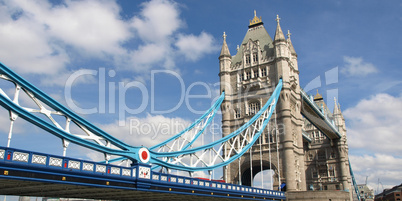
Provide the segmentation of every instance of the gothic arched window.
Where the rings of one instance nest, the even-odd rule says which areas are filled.
[[[260,109],[260,103],[258,102],[251,102],[250,104],[249,102],[248,113],[250,115],[252,115],[257,113]]]

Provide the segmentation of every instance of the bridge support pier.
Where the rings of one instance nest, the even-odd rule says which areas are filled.
[[[283,122],[285,126],[285,130],[283,143],[284,149],[284,159],[283,163],[289,165],[281,165],[284,169],[284,175],[286,183],[286,190],[289,191],[295,191],[297,190],[296,181],[296,172],[295,168],[292,164],[296,163],[295,162],[295,158],[293,146],[293,142],[290,130],[291,122],[289,118],[285,118],[284,117]]]
[[[342,190],[349,191],[351,201],[353,199],[352,196],[353,196],[352,193],[353,189],[351,189],[351,183],[348,182],[352,179],[347,177],[350,175],[349,169],[347,165],[348,164],[348,160],[346,156],[347,154],[347,149],[345,145],[343,145],[342,140],[343,139],[338,139],[336,145],[338,149],[339,157],[340,170],[341,178]]]
[[[327,200],[336,201],[352,201],[353,199],[351,200],[348,194],[348,192],[342,191],[299,191],[297,192],[286,192],[286,200],[289,201],[329,201]]]
[[[284,157],[282,167],[286,185],[286,191],[298,191],[306,188],[304,184],[302,187],[301,181],[300,183],[301,178],[305,178],[304,173],[304,163],[300,162],[304,160],[304,158],[301,159],[300,154],[303,158],[303,149],[299,150],[298,145],[301,138],[298,134],[301,133],[301,124],[298,118],[292,114],[291,100],[297,100],[294,91],[287,87],[289,84],[284,83],[284,87],[281,94],[279,104],[278,111],[278,115],[279,121],[283,126],[283,130],[279,133],[283,138],[282,140]]]

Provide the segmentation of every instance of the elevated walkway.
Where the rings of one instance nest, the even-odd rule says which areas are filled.
[[[308,96],[302,89],[301,91],[302,102],[301,111],[302,115],[307,119],[318,129],[331,140],[338,139],[340,139],[342,136],[331,120],[327,117],[315,103],[312,96]]]

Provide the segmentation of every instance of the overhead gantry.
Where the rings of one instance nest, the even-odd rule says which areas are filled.
[[[331,121],[321,108],[320,109],[314,101],[313,97],[308,95],[302,89],[301,91],[302,103],[301,112],[304,117],[308,120],[319,130],[326,136],[331,140],[343,138],[341,134],[336,127],[333,121]]]

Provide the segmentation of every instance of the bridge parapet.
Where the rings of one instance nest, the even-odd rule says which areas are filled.
[[[285,193],[282,192],[233,184],[200,178],[194,178],[151,171],[151,165],[139,163],[134,164],[130,167],[126,167],[72,158],[34,152],[12,148],[0,147],[0,179],[15,179],[20,180],[64,183],[91,186],[135,190],[188,195],[221,197],[237,199],[245,199],[264,200],[266,199],[285,200]],[[35,177],[30,177],[30,175],[35,175]]]
[[[0,147],[0,163],[6,163],[15,166],[21,166],[32,167],[40,169],[46,169],[56,171],[66,171],[80,173],[99,175],[111,177],[117,177],[129,179],[130,178],[135,178],[139,176],[138,171],[139,166],[125,167],[109,164],[100,163],[89,161],[53,155],[22,150],[18,149],[10,148]],[[145,164],[142,166],[150,166]]]

